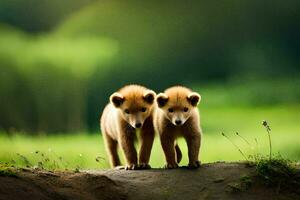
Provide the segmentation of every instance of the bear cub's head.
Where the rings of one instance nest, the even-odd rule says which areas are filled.
[[[168,89],[163,93],[158,94],[156,99],[158,106],[164,113],[167,118],[171,121],[173,125],[178,126],[180,126],[184,124],[190,117],[197,107],[197,106],[201,99],[201,97],[198,93],[194,92],[187,88],[180,86],[176,86]]]
[[[117,92],[113,93],[110,97],[110,101],[119,111],[123,119],[134,128],[141,128],[146,120],[152,113],[154,105],[154,101],[156,96],[155,92],[146,88],[142,86],[136,85],[130,85],[122,88]]]

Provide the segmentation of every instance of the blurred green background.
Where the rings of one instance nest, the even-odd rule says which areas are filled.
[[[223,131],[247,151],[265,151],[266,134],[260,124],[263,119],[268,120],[271,126],[275,150],[293,160],[300,160],[299,114],[300,110],[300,1],[294,0],[281,1],[277,0],[215,1],[147,1],[127,0],[123,1],[91,0],[0,0],[0,162],[18,162],[24,165],[19,153],[30,159],[33,166],[41,158],[33,152],[39,151],[50,152],[57,158],[64,157],[66,166],[73,167],[81,163],[83,168],[100,167],[107,167],[107,161],[99,130],[99,117],[111,93],[126,84],[135,83],[144,85],[158,92],[170,86],[180,84],[190,87],[202,95],[202,101],[199,106],[204,137],[202,152],[202,161],[207,162],[219,160],[235,160],[242,159],[229,142],[219,134]],[[163,155],[158,142],[156,142],[151,160],[154,166],[163,165]],[[233,134],[237,131],[251,141],[251,146],[247,145]],[[98,162],[94,161],[97,156],[104,157]],[[186,148],[182,140],[181,148]],[[259,143],[253,142],[256,137]]]

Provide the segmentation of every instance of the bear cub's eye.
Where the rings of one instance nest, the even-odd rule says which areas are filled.
[[[183,110],[185,111],[183,112],[187,112],[188,110],[188,108],[186,106]]]
[[[147,109],[144,107],[140,110],[143,112],[146,112]]]
[[[130,114],[130,113],[129,109],[125,109],[124,111],[126,114]]]
[[[173,112],[175,111],[171,108],[169,108],[168,111],[172,113]]]

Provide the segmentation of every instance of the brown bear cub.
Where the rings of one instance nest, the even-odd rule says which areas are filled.
[[[117,92],[113,93],[110,97],[110,103],[105,108],[101,117],[100,123],[101,125],[101,129],[105,142],[106,147],[110,160],[111,167],[115,167],[121,165],[117,150],[119,144],[123,151],[127,164],[125,168],[129,170],[150,168],[149,161],[155,133],[153,123],[153,113],[155,106],[154,100],[156,95],[154,91],[148,89],[142,86],[136,85],[129,85],[122,88]],[[140,135],[141,145],[139,153],[139,158],[137,158],[137,152],[134,143],[136,139],[136,133],[137,129],[140,129]]]
[[[156,99],[158,107],[156,110],[154,120],[154,125],[156,130],[159,134],[162,147],[165,155],[166,163],[166,168],[177,168],[182,156],[179,148],[176,143],[176,138],[180,137],[184,137],[187,143],[188,150],[189,164],[189,168],[196,168],[200,167],[199,154],[201,139],[200,117],[197,107],[198,104],[201,99],[201,97],[198,93],[194,92],[187,88],[179,86],[175,86],[168,89],[163,93],[158,94]]]

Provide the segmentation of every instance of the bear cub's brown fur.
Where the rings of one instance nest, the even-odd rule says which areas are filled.
[[[138,85],[129,85],[122,88],[117,92],[113,93],[110,97],[110,103],[105,108],[100,121],[102,134],[104,138],[107,151],[110,158],[111,167],[115,167],[121,165],[117,150],[119,144],[121,147],[125,156],[126,162],[126,169],[132,170],[140,168],[150,168],[149,161],[155,133],[154,134],[153,117],[153,112],[155,105],[154,101],[156,95],[153,91]],[[139,157],[137,157],[137,152],[134,143],[136,136],[136,129],[140,129],[140,134],[141,146],[139,152]]]
[[[176,143],[176,138],[180,137],[184,137],[187,143],[188,149],[189,167],[194,168],[198,168],[200,165],[199,157],[199,153],[201,141],[201,130],[199,122],[200,118],[199,112],[197,108],[198,103],[201,99],[201,97],[198,93],[194,92],[187,88],[179,86],[175,86],[168,89],[163,93],[158,94],[156,99],[158,107],[155,112],[154,122],[155,130],[159,133],[160,137],[161,144],[165,155],[166,163],[166,168],[177,168],[179,163],[181,159],[181,153],[179,148]]]

